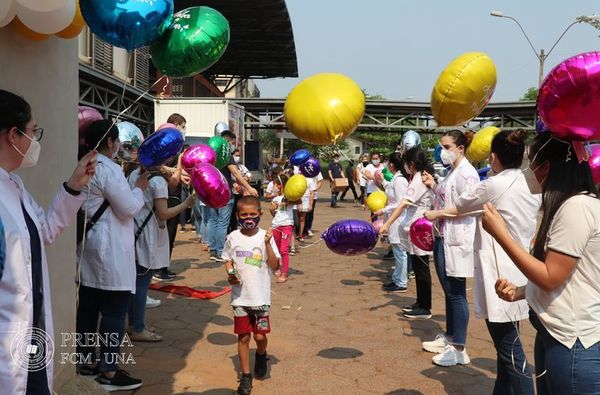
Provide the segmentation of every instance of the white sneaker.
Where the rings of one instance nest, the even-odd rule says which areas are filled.
[[[470,359],[465,350],[461,351],[457,350],[453,345],[449,344],[442,353],[436,355],[432,358],[432,362],[437,365],[441,366],[448,367],[456,365],[465,365],[470,364]]]
[[[310,229],[307,233],[309,237],[310,235],[310,237],[314,236],[314,234]]]
[[[446,348],[449,344],[444,334],[440,333],[436,337],[433,341],[423,342],[421,347],[426,351],[438,354],[444,352]]]
[[[147,296],[146,300],[146,304],[145,307],[148,308],[155,308],[160,306],[162,302],[160,300],[154,299],[148,296]]]

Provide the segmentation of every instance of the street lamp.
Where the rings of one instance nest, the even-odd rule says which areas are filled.
[[[558,38],[548,52],[549,53],[545,53],[544,49],[541,49],[539,53],[535,48],[532,43],[519,21],[513,17],[504,14],[502,11],[495,10],[490,12],[491,16],[510,19],[516,23],[527,40],[535,55],[539,61],[539,75],[538,86],[541,86],[544,75],[544,65],[545,61],[556,46],[570,28],[576,24],[583,22],[578,20],[573,22],[569,25],[566,28]],[[587,18],[594,19],[598,19],[598,15],[592,15]]]

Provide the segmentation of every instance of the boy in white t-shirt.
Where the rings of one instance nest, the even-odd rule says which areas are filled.
[[[264,378],[267,372],[267,356],[266,352],[267,342],[266,334],[270,332],[270,325],[268,312],[271,304],[270,290],[271,284],[271,272],[278,269],[280,255],[273,239],[271,230],[265,231],[258,227],[262,213],[259,200],[252,196],[244,196],[239,199],[236,209],[236,214],[240,229],[233,232],[227,237],[222,256],[226,261],[225,266],[227,271],[229,283],[233,285],[231,303],[234,313],[234,331],[238,336],[238,353],[242,374],[238,394],[250,394],[252,389],[252,375],[250,374],[249,345],[252,332],[257,345],[254,372],[256,378]]]

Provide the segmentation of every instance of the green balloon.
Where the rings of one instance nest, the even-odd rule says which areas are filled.
[[[187,77],[205,71],[220,59],[227,47],[230,39],[230,32],[229,23],[225,17],[215,9],[204,6],[198,6],[185,9],[174,14],[173,22],[164,34],[149,47],[154,66],[163,74],[174,77]]]
[[[217,156],[217,159],[215,165],[218,169],[221,169],[227,165],[230,159],[230,149],[229,144],[224,138],[219,136],[216,136],[209,139],[207,143],[215,152]]]
[[[385,181],[389,182],[392,181],[393,177],[394,177],[393,173],[389,170],[387,166],[385,166],[382,171],[382,174],[385,180]]]

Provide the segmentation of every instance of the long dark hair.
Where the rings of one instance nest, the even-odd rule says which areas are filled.
[[[389,159],[388,157],[389,163],[393,165],[396,171],[400,171],[402,175],[406,178],[410,177],[409,176],[404,168],[404,164],[405,162],[403,157],[401,153],[397,152],[393,152],[395,153],[390,154]]]
[[[24,131],[27,123],[32,119],[31,108],[27,101],[20,96],[8,91],[0,89],[0,131],[14,127],[17,127],[20,131]]]
[[[585,191],[598,197],[597,189],[594,183],[589,165],[587,161],[579,163],[571,144],[552,138],[550,133],[545,133],[536,136],[530,149],[529,157],[536,160],[530,165],[534,169],[548,161],[550,166],[548,175],[543,186],[542,197],[542,203],[543,217],[537,233],[533,250],[533,255],[540,260],[545,260],[545,247],[549,230],[556,213],[566,200]]]
[[[527,133],[522,129],[511,131],[502,131],[496,135],[492,141],[491,148],[491,152],[497,155],[498,159],[504,168],[511,169],[517,169],[521,167],[524,155],[525,146],[524,141]]]
[[[424,150],[419,147],[415,146],[404,153],[404,162],[408,164],[412,162],[415,168],[419,172],[427,171],[426,172],[432,175],[434,174],[434,170],[433,166],[431,162],[427,156]]]

